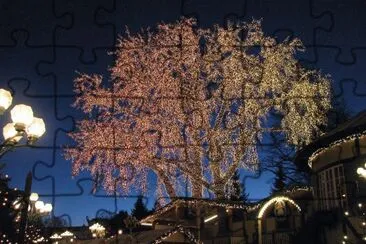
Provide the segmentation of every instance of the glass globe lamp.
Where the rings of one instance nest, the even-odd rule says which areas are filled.
[[[44,206],[44,202],[42,201],[36,201],[35,206],[36,209],[40,211],[43,210]]]
[[[30,198],[29,197],[30,201],[35,202],[37,201],[39,197],[37,193],[31,193]]]
[[[11,111],[11,117],[14,124],[15,122],[15,129],[18,131],[25,131],[26,127],[28,127],[33,121],[33,111],[31,107],[23,104],[21,104],[14,106],[14,107]]]
[[[13,123],[7,123],[3,128],[3,133],[4,139],[12,143],[17,143],[22,137],[22,135],[19,135],[18,131],[15,128],[15,124]]]
[[[45,124],[43,120],[44,119],[34,117],[32,123],[26,128],[26,132],[28,137],[29,142],[32,143],[35,141],[44,134],[46,130],[45,128]]]
[[[0,89],[0,115],[2,115],[7,108],[11,105],[12,101],[12,96],[10,92],[4,89]]]
[[[53,208],[52,209],[52,204],[48,203],[44,205],[44,211],[48,213],[51,212]]]

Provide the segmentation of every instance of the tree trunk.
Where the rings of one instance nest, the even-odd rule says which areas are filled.
[[[202,182],[192,180],[192,197],[195,198],[199,199],[202,198]]]
[[[171,184],[171,180],[165,175],[165,171],[164,173],[163,170],[158,169],[160,170],[157,170],[157,174],[160,179],[161,179],[164,184],[167,193],[170,199],[176,197],[176,192],[172,183]]]

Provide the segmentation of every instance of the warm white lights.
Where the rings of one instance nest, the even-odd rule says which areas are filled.
[[[22,137],[21,135],[17,136],[18,134],[14,126],[16,124],[12,123],[7,123],[3,128],[3,135],[5,140],[8,140],[15,143],[19,141]]]
[[[366,163],[365,166],[365,168],[359,167],[358,169],[357,167],[357,171],[356,171],[358,175],[360,175],[362,177],[366,178],[366,168],[365,170],[366,166]]]
[[[94,224],[88,228],[92,231],[97,230],[105,230],[105,228],[101,225],[98,223],[96,223]]]
[[[105,227],[99,224],[100,223],[96,223],[89,227],[89,228],[92,233],[93,237],[104,237],[105,233]]]
[[[14,209],[20,209],[21,206],[20,199],[18,199],[13,202]]]
[[[349,212],[347,211],[346,210],[344,214],[347,216],[349,215]]]
[[[144,226],[152,226],[154,224],[150,223],[142,222],[141,225]]]
[[[285,201],[290,203],[298,209],[298,211],[301,211],[301,208],[291,199],[287,197],[283,196],[279,196],[271,199],[264,204],[260,210],[258,214],[258,218],[262,218],[263,215],[269,206],[276,202],[278,202]]]
[[[16,131],[17,130],[24,131],[28,125],[29,126],[33,121],[33,112],[31,107],[23,104],[20,104],[20,105],[13,106],[15,107],[11,110],[11,116],[12,120],[15,124]]]
[[[204,219],[204,223],[206,223],[212,220],[217,218],[218,217],[217,213],[216,215],[214,215],[206,219]]]
[[[71,232],[66,230],[65,232],[61,233],[61,237],[70,237],[75,235]]]
[[[35,202],[37,201],[39,197],[37,193],[31,193],[30,198],[29,197],[30,201]]]
[[[11,105],[12,101],[12,96],[10,92],[4,89],[0,89],[0,114],[1,114]]]
[[[120,228],[118,231],[118,235],[119,233],[121,235],[123,232],[122,228],[121,230]]]
[[[3,128],[3,135],[6,142],[8,146],[12,145],[19,142],[23,136],[25,131],[27,134],[28,144],[32,144],[40,137],[46,132],[45,124],[43,120],[44,119],[33,117],[33,112],[31,107],[23,104],[14,106],[14,107],[11,111],[11,116],[13,123],[6,124]],[[1,113],[1,103],[0,105],[0,115]],[[1,88],[0,91],[1,94]]]
[[[52,204],[48,203],[44,205],[43,210],[46,212],[51,212],[52,210]]]
[[[56,233],[54,234],[49,238],[52,239],[62,239],[62,237]]]
[[[26,132],[29,138],[34,138],[38,139],[40,137],[44,134],[46,130],[45,128],[45,124],[43,120],[44,119],[34,117],[32,123],[26,128]]]
[[[35,204],[35,208],[38,210],[43,210],[44,206],[44,202],[42,201],[37,201]]]

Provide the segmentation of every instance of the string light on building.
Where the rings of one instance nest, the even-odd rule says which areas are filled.
[[[59,240],[63,238],[59,235],[60,234],[55,233],[49,238],[55,240]]]
[[[301,210],[300,206],[296,204],[293,200],[287,197],[283,196],[277,196],[279,197],[275,197],[266,202],[261,208],[258,214],[258,217],[259,219],[262,218],[262,217],[269,206],[270,206],[274,203],[279,202],[285,202],[285,201],[290,203],[297,208],[298,211],[301,212]]]
[[[189,242],[190,240],[190,243],[201,244],[203,243],[197,239],[196,238],[191,232],[185,229],[181,226],[180,225],[175,228],[171,230],[159,237],[153,242],[151,243],[156,244],[165,243],[165,240],[177,233],[181,233],[185,235],[188,239]]]
[[[214,215],[204,220],[205,224],[206,223],[217,218],[218,217],[217,213],[216,215]]]
[[[93,237],[104,237],[105,235],[105,227],[98,223],[94,223],[93,225],[89,227],[89,229],[92,233]]]
[[[357,138],[360,138],[366,135],[366,131],[364,131],[360,133],[353,134],[342,139],[341,139],[329,144],[328,147],[324,147],[320,148],[317,150],[309,157],[308,162],[309,167],[312,168],[312,164],[315,159],[326,150],[331,148],[342,144],[353,140]]]

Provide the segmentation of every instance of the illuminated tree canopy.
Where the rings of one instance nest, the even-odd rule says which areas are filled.
[[[127,192],[132,189],[146,189],[148,172],[152,171],[156,174],[161,190],[173,197],[184,191],[182,182],[188,179],[193,196],[201,197],[206,189],[219,197],[223,196],[225,185],[238,168],[254,168],[258,164],[257,139],[272,128],[265,128],[262,122],[269,118],[269,113],[274,111],[282,116],[281,128],[276,128],[286,133],[289,143],[300,146],[309,143],[320,131],[319,127],[326,122],[326,113],[330,108],[330,79],[316,71],[303,69],[295,57],[296,52],[305,50],[299,39],[289,40],[279,43],[273,38],[264,35],[260,20],[248,23],[230,24],[226,27],[215,26],[209,29],[197,28],[195,19],[184,19],[172,24],[159,24],[155,30],[132,34],[127,31],[125,37],[120,37],[115,54],[115,62],[110,69],[111,77],[109,81],[104,81],[101,75],[80,74],[75,80],[74,85],[77,95],[74,106],[90,116],[77,122],[77,130],[69,134],[76,143],[76,148],[67,148],[65,156],[73,162],[73,173],[77,174],[82,170],[89,170],[93,176],[100,175],[106,190],[113,191],[116,182],[120,190]]]

